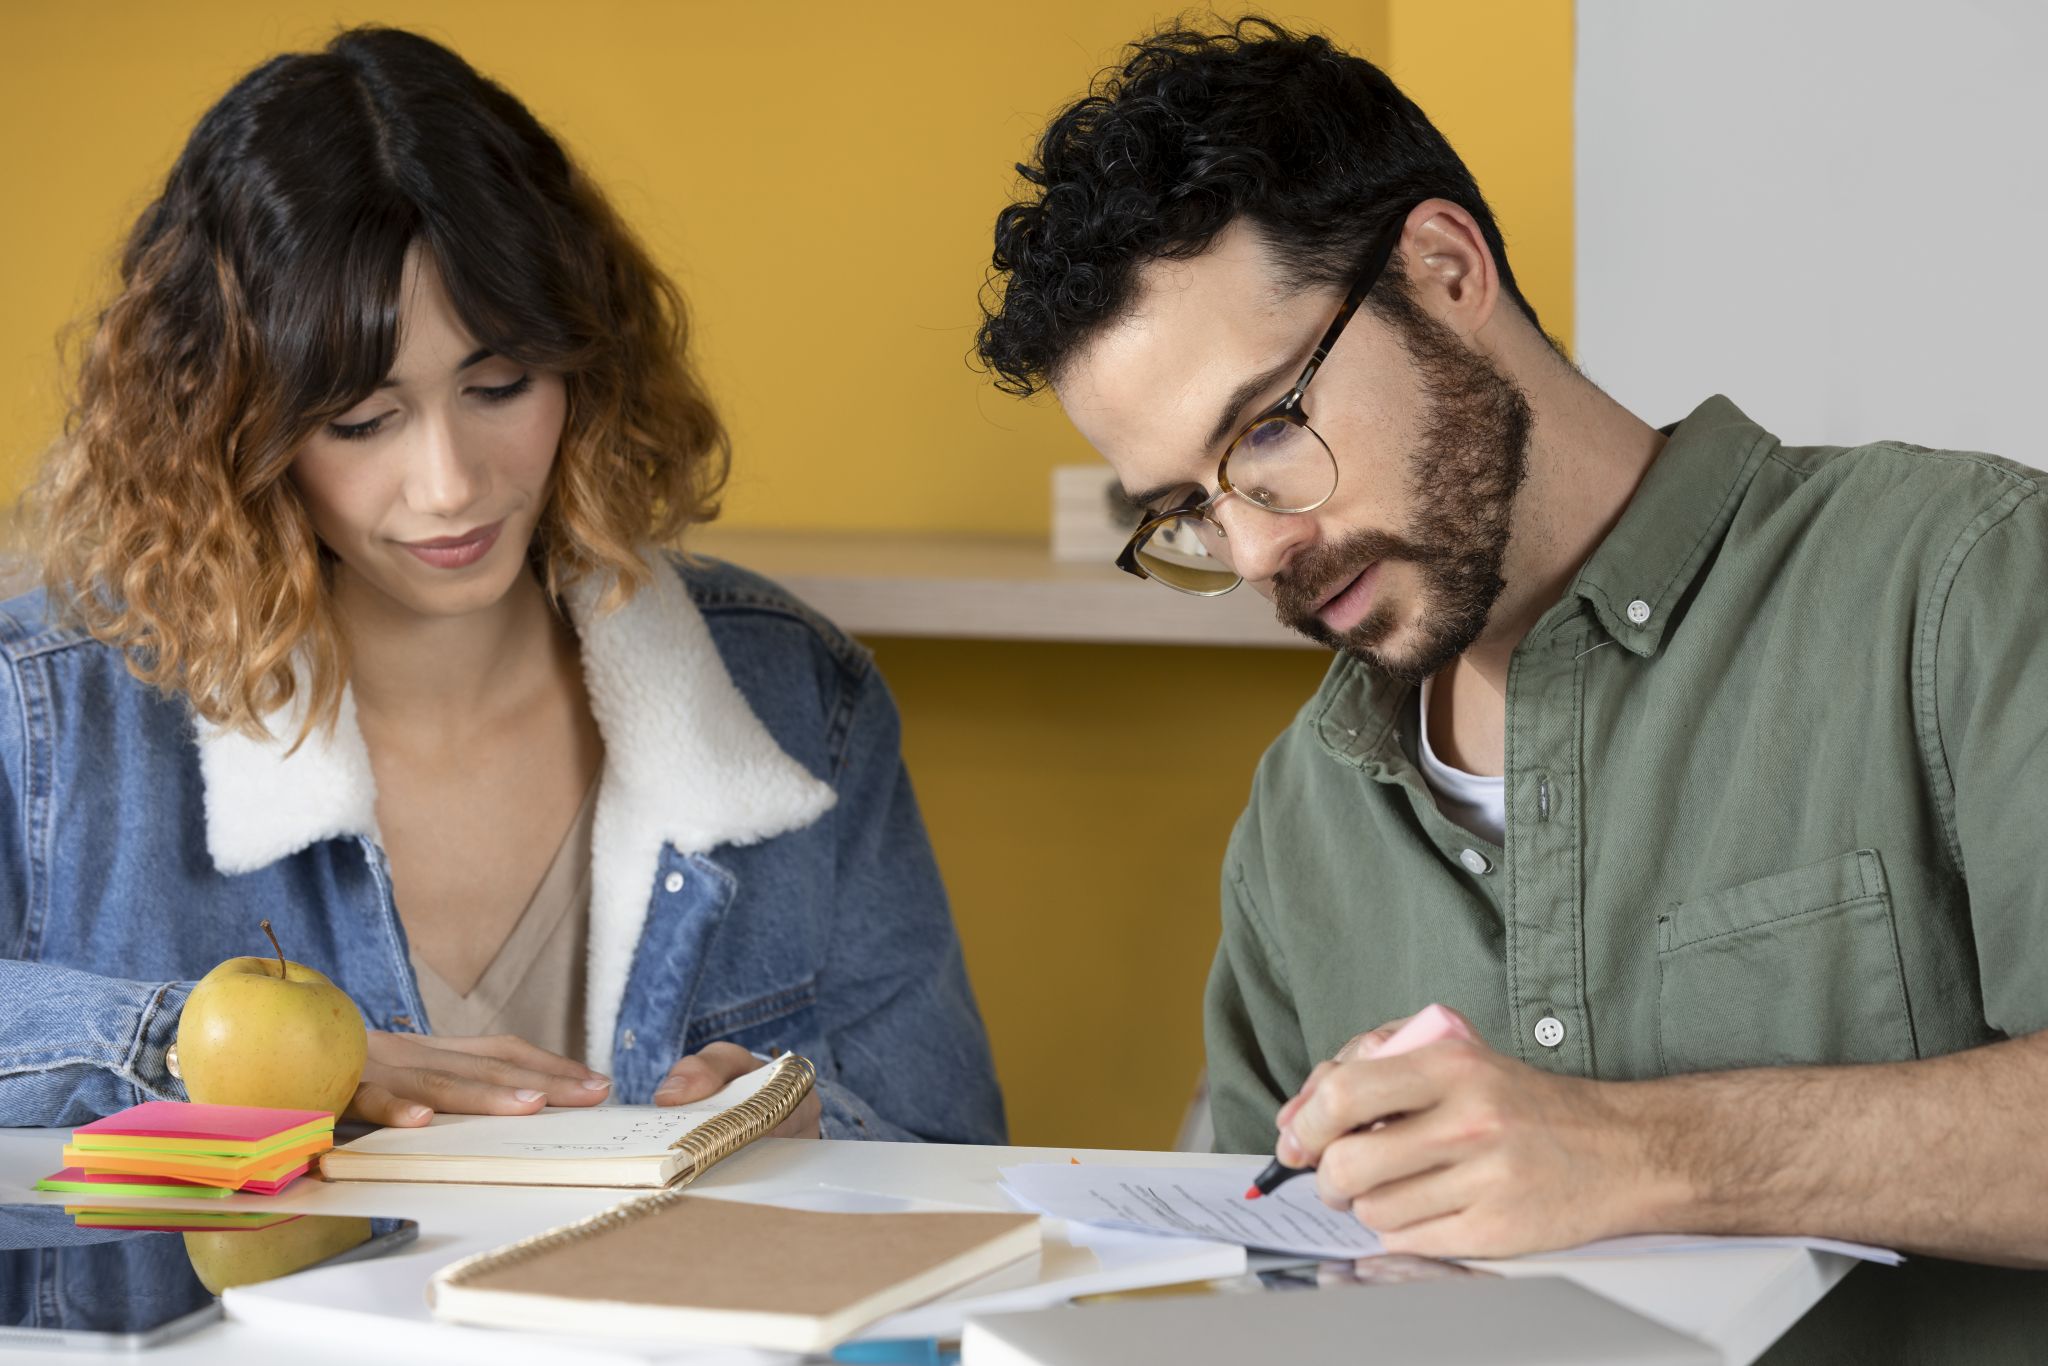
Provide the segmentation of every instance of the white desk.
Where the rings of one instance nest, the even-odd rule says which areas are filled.
[[[154,1203],[220,1210],[243,1205],[308,1212],[409,1217],[421,1226],[417,1245],[375,1261],[308,1273],[292,1283],[301,1300],[290,1328],[230,1320],[147,1354],[164,1365],[290,1362],[292,1366],[473,1362],[504,1366],[523,1360],[615,1362],[625,1359],[597,1344],[573,1356],[560,1344],[532,1344],[512,1335],[431,1323],[424,1304],[423,1288],[433,1271],[463,1255],[602,1209],[623,1196],[617,1191],[301,1182],[278,1197]],[[1776,1249],[1591,1259],[1528,1259],[1489,1265],[1508,1274],[1561,1274],[1634,1310],[1715,1345],[1732,1366],[1751,1362],[1846,1273],[1852,1263],[1840,1256]],[[998,1167],[1022,1162],[1079,1160],[1093,1164],[1200,1165],[1230,1160],[1203,1155],[1098,1150],[764,1140],[715,1167],[693,1189],[729,1198],[770,1198],[824,1185],[994,1209],[1010,1208],[997,1189]],[[33,1191],[33,1181],[57,1168],[64,1130],[0,1129],[0,1203],[65,1203],[65,1197]],[[80,1363],[80,1354],[10,1353],[10,1362]]]

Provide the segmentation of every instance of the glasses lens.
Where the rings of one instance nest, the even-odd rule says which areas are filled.
[[[1241,581],[1223,557],[1223,539],[1218,529],[1201,517],[1189,515],[1162,521],[1135,553],[1137,561],[1146,573],[1168,586],[1190,594],[1213,595],[1229,591]]]
[[[1322,505],[1335,490],[1337,470],[1333,455],[1314,431],[1302,423],[1275,417],[1263,420],[1245,431],[1229,452],[1225,468],[1230,485],[1241,496],[1266,510],[1287,513],[1310,511]]]

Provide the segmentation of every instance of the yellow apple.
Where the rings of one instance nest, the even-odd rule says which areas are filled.
[[[321,973],[296,962],[287,962],[267,920],[260,922],[277,950],[276,958],[239,957],[220,964],[200,979],[187,999],[178,1026],[176,1069],[194,1102],[342,1112],[361,1080],[368,1040],[362,1015],[350,997]]]
[[[262,1229],[217,1229],[185,1232],[183,1237],[189,1259],[203,1286],[216,1296],[229,1287],[256,1283],[292,1274],[369,1240],[372,1229],[367,1217],[307,1216]]]

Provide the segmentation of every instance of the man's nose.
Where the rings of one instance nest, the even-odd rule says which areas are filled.
[[[1316,535],[1312,516],[1300,514],[1285,514],[1266,511],[1238,495],[1222,498],[1211,511],[1223,526],[1232,566],[1247,583],[1258,584],[1273,579]]]

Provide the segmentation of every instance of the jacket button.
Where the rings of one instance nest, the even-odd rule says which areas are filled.
[[[672,895],[680,892],[685,884],[685,878],[683,873],[679,871],[671,871],[666,877],[663,884],[665,891]]]
[[[629,1028],[624,1031],[621,1042],[624,1049],[629,1050],[633,1050],[636,1045],[636,1038],[633,1030]]]

